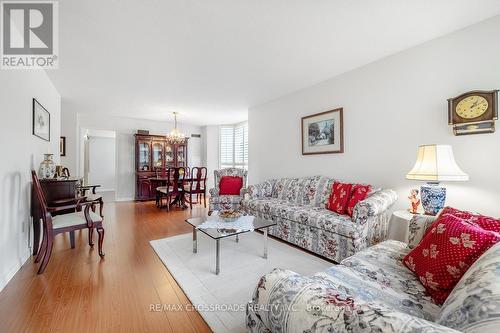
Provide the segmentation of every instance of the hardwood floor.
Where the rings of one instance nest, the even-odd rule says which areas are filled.
[[[163,209],[159,211],[152,202],[138,203],[125,202],[105,204],[105,233],[104,247],[105,257],[101,262],[96,245],[92,250],[87,243],[88,231],[76,232],[76,249],[70,249],[69,235],[57,235],[52,257],[43,275],[36,275],[37,266],[31,258],[13,278],[0,294],[0,332],[6,332],[210,332],[210,328],[198,313],[189,311],[169,312],[150,312],[150,304],[190,304],[188,299],[150,246],[149,241],[192,231],[184,221],[185,217],[205,215],[205,209],[198,206],[192,210],[175,210],[168,213]]]

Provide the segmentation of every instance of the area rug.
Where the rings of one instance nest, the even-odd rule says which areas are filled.
[[[254,232],[241,234],[237,244],[234,237],[221,240],[221,271],[219,275],[215,275],[215,240],[198,231],[198,253],[194,254],[192,250],[192,234],[185,234],[158,240],[150,241],[152,247],[188,297],[193,305],[214,332],[246,332],[245,325],[245,306],[251,299],[254,290],[261,276],[269,272],[276,267],[287,269],[306,275],[310,275],[328,268],[333,264],[269,237],[268,244],[268,259],[263,259],[264,239],[262,234]]]

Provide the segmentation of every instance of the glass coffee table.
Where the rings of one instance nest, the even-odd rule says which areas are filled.
[[[197,232],[200,231],[216,241],[216,274],[220,274],[220,241],[221,239],[235,236],[235,241],[239,242],[239,235],[244,233],[251,232],[251,230],[241,230],[224,228],[224,229],[219,228],[199,229],[197,227],[207,221],[207,217],[199,217],[195,218],[190,218],[185,221],[193,227],[193,253],[197,253]],[[263,258],[267,259],[268,251],[268,228],[277,224],[275,221],[269,221],[255,217],[253,218],[253,231],[259,230],[263,231],[264,237],[264,249]],[[232,225],[228,221],[228,226]]]

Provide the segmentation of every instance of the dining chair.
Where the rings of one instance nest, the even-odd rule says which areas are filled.
[[[171,167],[166,167],[162,172],[162,177],[164,180],[160,182],[153,182],[151,185],[155,187],[156,199],[156,206],[159,208],[163,207],[162,206],[162,200],[168,191],[169,182],[171,173]]]
[[[89,229],[89,245],[93,247],[92,235],[91,231],[95,228],[99,234],[98,247],[100,258],[104,257],[104,253],[102,249],[104,237],[104,229],[102,225],[103,217],[97,214],[91,210],[93,201],[85,201],[86,197],[80,197],[56,201],[57,207],[51,207],[48,206],[38,178],[36,172],[32,169],[32,177],[34,189],[40,205],[43,228],[43,240],[36,258],[35,263],[42,261],[38,271],[38,275],[43,273],[50,259],[52,253],[54,237],[58,234],[67,232],[74,233],[75,230]],[[61,215],[55,215],[60,211],[74,210],[74,212]]]
[[[169,168],[167,171],[167,186],[157,187],[157,192],[160,196],[159,199],[161,207],[163,197],[167,198],[167,211],[169,211],[172,204],[177,203],[180,205],[184,205],[184,198],[183,200],[184,190],[183,188],[184,178],[186,174],[186,169],[183,167],[176,167],[174,168]]]
[[[206,189],[207,171],[207,167],[193,167],[191,170],[191,176],[184,186],[184,191],[186,195],[188,195],[189,199],[188,201],[190,205],[191,210],[193,206],[193,201],[192,196],[196,194],[197,202],[201,204],[201,198],[203,195],[204,206],[206,209]]]

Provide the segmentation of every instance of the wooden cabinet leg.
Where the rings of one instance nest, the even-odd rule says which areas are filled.
[[[71,231],[69,232],[70,236],[70,244],[72,249],[76,248],[75,247],[75,231]]]

